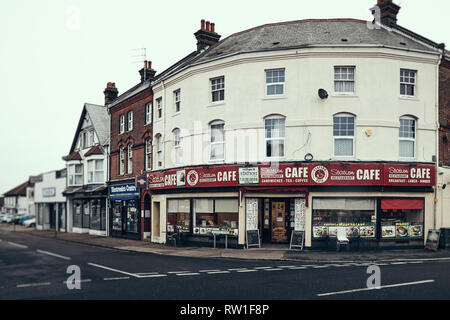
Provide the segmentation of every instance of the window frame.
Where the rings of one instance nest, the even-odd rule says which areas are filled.
[[[125,153],[124,148],[122,145],[119,149],[119,175],[124,175],[125,171]]]
[[[355,158],[356,152],[355,148],[356,142],[355,136],[356,122],[356,116],[352,114],[348,113],[341,113],[333,115],[333,128],[332,126],[333,134],[333,157],[336,158]],[[352,118],[353,120],[353,136],[335,135],[334,124],[335,126],[335,124],[335,118]],[[348,140],[352,140],[352,155],[336,155],[336,140],[344,140],[344,139]]]
[[[416,159],[417,153],[417,141],[416,143],[417,137],[417,119],[411,116],[403,116],[399,118],[400,125],[399,130],[399,159],[403,159],[407,160]],[[413,121],[414,128],[413,132],[414,136],[413,138],[407,137],[401,137],[402,127],[402,120],[409,121]],[[413,157],[403,156],[400,153],[401,152],[400,147],[400,142],[402,141],[413,142]]]
[[[416,70],[401,68],[400,71],[400,96],[402,97],[409,98],[413,98],[417,97],[417,74],[418,74],[417,70]],[[408,94],[408,86],[411,86],[413,90],[413,94],[412,95]],[[406,78],[410,79],[414,79],[413,83],[405,81]],[[405,93],[402,93],[402,86],[405,86]],[[414,74],[412,78],[410,74],[409,73],[406,77],[405,72]],[[402,80],[403,77],[403,82]]]
[[[354,95],[356,91],[356,66],[334,66],[334,93],[337,95]],[[336,85],[338,82],[347,83],[353,83],[353,91],[337,91],[336,89]],[[337,72],[336,74],[337,69],[340,69],[340,76],[342,76],[342,70],[346,68],[346,71],[347,79],[336,79]],[[349,79],[349,69],[353,69],[353,79]],[[344,87],[345,89],[345,84]]]
[[[275,68],[273,69],[266,69],[264,73],[265,77],[265,96],[270,98],[271,97],[276,97],[285,96],[286,92],[286,68]],[[273,82],[269,83],[267,82],[268,78],[268,72],[273,72],[275,71],[283,71],[284,75],[283,74],[284,81],[282,82]],[[269,86],[280,86],[278,85],[282,85],[283,92],[282,93],[268,94],[268,90]]]
[[[225,101],[225,76],[219,76],[221,77],[211,78],[210,81],[210,91],[211,103],[221,103]],[[218,95],[218,99],[214,101],[214,94],[217,93]],[[218,83],[213,83],[216,81],[220,81],[218,80],[223,80]],[[222,95],[220,94],[222,91]]]
[[[225,122],[221,120],[218,120],[211,122],[209,126],[210,132],[210,144],[209,157],[209,161],[214,162],[221,162],[225,161]],[[221,126],[222,128],[222,141],[212,141],[213,139],[213,135],[214,129],[213,131],[213,126]],[[212,155],[213,145],[222,145],[222,153],[223,157],[221,158],[213,158]]]
[[[267,159],[273,160],[284,159],[286,154],[286,117],[279,115],[272,115],[274,116],[269,116],[264,118],[264,142],[265,140],[264,149],[264,158]],[[283,121],[283,129],[284,135],[282,136],[272,137],[268,138],[267,136],[268,130],[267,121],[271,121],[272,120],[279,120]],[[268,151],[267,146],[268,141],[283,141],[283,154],[284,155],[280,156],[281,155],[273,156],[274,155],[268,156],[267,151]],[[273,143],[271,146],[271,154],[273,154]]]
[[[120,114],[119,121],[119,134],[123,134],[125,131],[125,116],[123,113],[121,116]]]
[[[79,163],[80,164],[70,164],[68,170],[68,185],[71,186],[82,186],[84,183],[84,179],[83,164]],[[78,172],[77,174],[76,168],[78,167],[76,166],[81,167],[81,172]],[[80,177],[81,177],[81,183],[77,183],[77,176]],[[72,179],[72,184],[71,182]],[[73,167],[73,171],[72,169]]]
[[[158,98],[157,100],[156,98],[157,104],[157,111],[158,119],[162,119],[163,115],[162,98]]]
[[[176,114],[181,112],[181,89],[178,89],[173,92],[174,98],[174,111]]]
[[[146,114],[145,115],[145,124],[147,125],[152,123],[152,114],[153,102],[150,102],[145,105]]]
[[[133,112],[132,110],[127,113],[127,131],[129,132],[133,130]]]
[[[105,181],[104,180],[103,160],[104,159],[91,159],[87,161],[88,165],[88,171],[87,169],[88,177],[88,184],[102,183]],[[100,162],[102,163],[102,170],[97,170],[97,163]],[[96,178],[96,174],[99,174],[97,173],[102,173],[102,179],[98,180]],[[92,170],[89,169],[89,166],[91,162],[93,165]],[[91,179],[91,175],[92,173],[92,177]]]
[[[145,165],[146,171],[148,171],[152,170],[152,140],[151,138],[147,138],[145,141]]]
[[[133,146],[130,142],[127,147],[127,174],[132,174],[133,172]]]

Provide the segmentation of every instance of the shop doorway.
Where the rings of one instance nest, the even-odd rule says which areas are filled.
[[[263,199],[260,199],[259,211],[260,219],[260,229],[263,243],[281,244],[285,244],[289,242],[291,227],[290,220],[291,222],[290,207],[290,201],[286,199],[272,199],[267,198]]]
[[[286,203],[283,201],[273,201],[271,207],[271,239],[273,243],[285,243],[288,241],[286,224],[285,219],[286,221]]]
[[[49,215],[50,229],[55,229],[56,227],[56,214],[55,205],[53,204],[49,204]]]

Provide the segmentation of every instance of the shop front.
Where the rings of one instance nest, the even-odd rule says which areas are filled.
[[[304,231],[306,248],[335,248],[338,231],[343,228],[352,245],[358,248],[377,247],[424,246],[426,231],[433,227],[433,188],[435,177],[435,166],[426,164],[350,163],[324,163],[280,163],[276,165],[262,164],[251,166],[224,165],[203,167],[193,167],[149,173],[149,187],[152,193],[152,242],[166,243],[173,232],[181,234],[186,240],[210,245],[214,234],[225,234],[239,247],[245,247],[247,239],[247,230],[257,230],[262,245],[277,244],[288,247],[291,240],[292,231]]]
[[[136,239],[141,240],[141,217],[140,212],[141,208],[140,199],[140,189],[135,186],[135,184],[122,184],[118,185],[113,185],[109,186],[110,217],[110,235],[116,237]]]
[[[65,194],[68,200],[69,214],[70,218],[71,232],[78,233],[88,233],[92,235],[97,235],[106,236],[107,224],[107,187],[103,186],[88,186],[80,188],[70,188],[66,189]]]

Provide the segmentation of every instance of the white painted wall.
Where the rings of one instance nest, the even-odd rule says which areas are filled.
[[[181,142],[187,142],[189,138],[198,140],[202,147],[195,149],[184,145],[184,152],[190,149],[197,158],[185,159],[180,165],[209,164],[209,122],[219,119],[225,121],[226,141],[226,162],[265,160],[264,137],[264,117],[273,114],[280,114],[286,117],[286,144],[284,161],[303,160],[305,153],[313,153],[315,160],[333,160],[333,114],[344,112],[356,114],[355,157],[347,160],[368,161],[399,161],[399,118],[404,115],[411,115],[417,118],[416,158],[412,161],[430,162],[435,154],[436,82],[438,56],[434,55],[379,48],[314,48],[309,49],[238,55],[190,68],[154,87],[154,99],[163,98],[163,119],[157,119],[157,102],[154,103],[154,135],[163,134],[163,167],[157,167],[157,153],[154,147],[154,169],[162,169],[176,166],[171,159],[171,150],[173,146],[172,130],[176,128],[185,129],[188,134]],[[356,66],[355,95],[334,95],[334,66]],[[285,96],[277,98],[266,98],[265,93],[265,69],[286,68]],[[400,68],[417,70],[417,95],[413,98],[400,97]],[[242,150],[253,148],[251,152],[242,158],[235,158],[238,148],[231,148],[231,138],[235,130],[246,130],[239,133],[239,137],[252,134],[260,137],[254,142],[247,143]],[[217,104],[210,103],[210,78],[225,76],[225,102]],[[173,91],[181,89],[181,113],[175,113]],[[322,101],[317,94],[319,87],[328,90],[329,98]],[[367,129],[373,130],[371,137],[364,134]]]
[[[64,176],[57,179],[56,176],[56,171],[53,171],[42,174],[42,182],[36,182],[35,185],[35,191],[34,189],[35,194],[34,203],[51,203],[66,202],[66,198],[62,194],[66,187],[66,177]],[[47,197],[43,195],[43,190],[47,188],[55,188],[55,195],[53,196]]]

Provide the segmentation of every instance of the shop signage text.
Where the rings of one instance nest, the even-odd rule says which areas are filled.
[[[315,163],[295,164],[283,163],[276,166],[271,166],[267,164],[250,167],[231,165],[223,165],[206,167],[188,168],[181,170],[171,170],[163,172],[153,172],[149,174],[149,188],[160,189],[183,187],[195,188],[200,187],[233,187],[249,185],[271,186],[394,186],[431,187],[435,182],[435,169],[434,165],[414,164],[353,163],[339,163]]]

